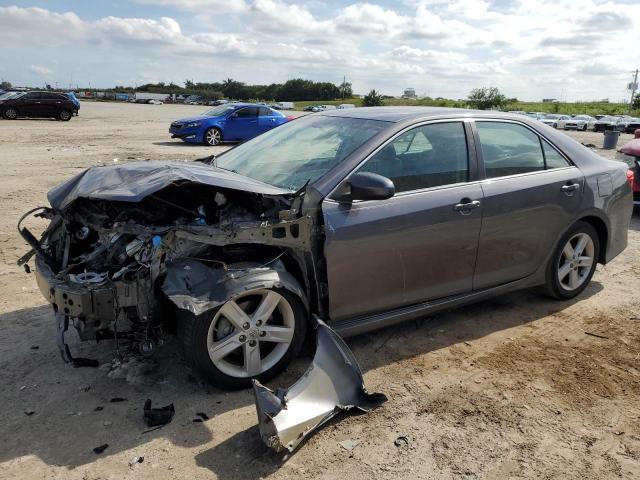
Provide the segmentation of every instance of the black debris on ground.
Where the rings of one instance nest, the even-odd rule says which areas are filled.
[[[110,445],[106,444],[104,444],[94,448],[93,451],[96,454],[100,454],[104,452],[108,447]]]
[[[154,427],[164,425],[170,423],[175,413],[175,409],[173,404],[168,405],[160,408],[152,408],[152,403],[151,399],[147,399],[144,405],[144,412],[143,417],[148,427]]]

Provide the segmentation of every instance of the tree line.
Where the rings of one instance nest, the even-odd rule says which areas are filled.
[[[163,82],[146,84],[135,87],[117,86],[113,89],[122,92],[131,92],[135,91],[155,93],[199,95],[209,100],[215,100],[225,98],[237,100],[265,100],[288,101],[323,100],[333,100],[341,98],[351,98],[353,94],[351,83],[345,82],[337,85],[330,82],[318,82],[302,79],[291,79],[282,84],[274,83],[267,85],[251,85],[229,78],[228,78],[221,82],[206,83],[186,80],[184,87],[173,83],[167,84]]]

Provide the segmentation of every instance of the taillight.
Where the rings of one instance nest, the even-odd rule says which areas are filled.
[[[294,115],[290,115],[286,117],[287,121],[291,121],[295,119],[297,117],[292,116]]]
[[[635,173],[633,170],[629,169],[630,170],[627,170],[626,174],[629,185],[633,188],[634,183],[635,179]]]

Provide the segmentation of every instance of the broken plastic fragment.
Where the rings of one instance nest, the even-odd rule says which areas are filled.
[[[317,334],[317,347],[313,362],[302,377],[288,389],[278,389],[274,392],[255,380],[253,382],[256,406],[261,436],[266,445],[278,451],[285,449],[291,452],[295,450],[305,438],[341,411],[346,411],[354,408],[367,413],[388,399],[382,393],[370,394],[366,392],[361,371],[352,352],[338,334],[318,319]]]
[[[144,419],[148,427],[152,427],[164,425],[170,423],[174,415],[175,411],[174,405],[172,404],[159,408],[151,408],[152,401],[148,398],[144,405]]]

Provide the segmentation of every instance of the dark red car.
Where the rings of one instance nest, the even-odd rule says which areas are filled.
[[[59,120],[66,121],[70,120],[73,114],[76,109],[72,101],[66,94],[54,92],[41,91],[32,91],[28,92],[14,92],[4,95],[0,99],[0,116],[11,120],[21,117],[44,117],[55,118]]]
[[[628,165],[627,177],[633,191],[633,199],[634,205],[639,206],[640,204],[640,129],[635,131],[635,138],[627,143],[619,149],[616,158],[624,162]]]

